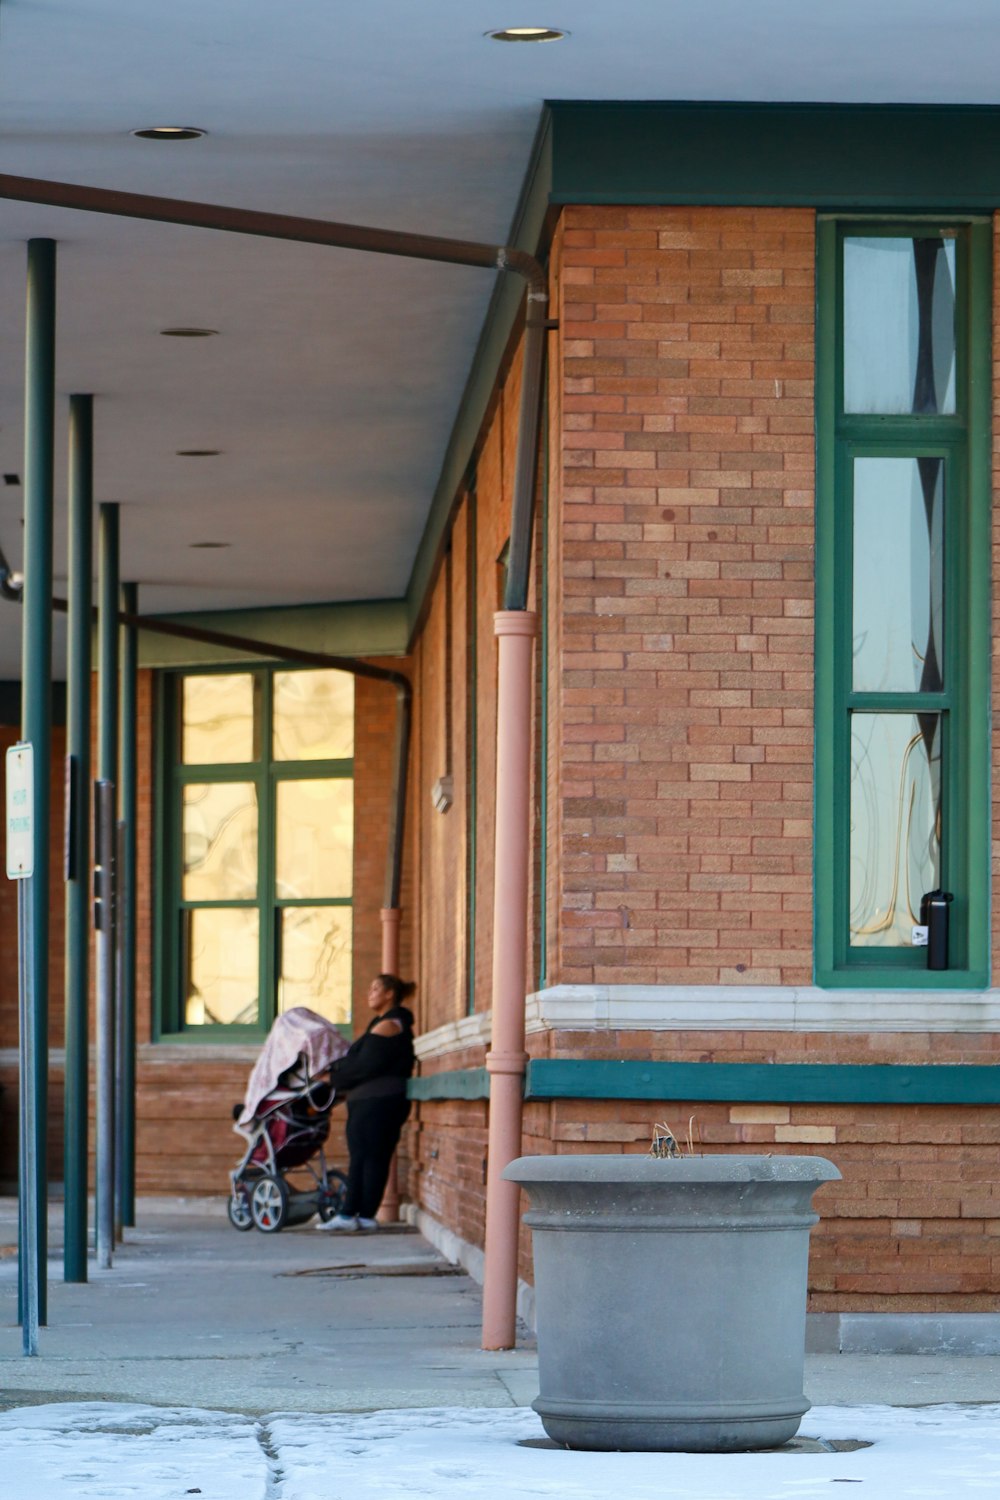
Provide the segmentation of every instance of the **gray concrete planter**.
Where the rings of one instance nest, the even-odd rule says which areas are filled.
[[[802,1393],[809,1231],[817,1219],[810,1202],[820,1184],[841,1177],[833,1163],[814,1157],[698,1156],[664,1160],[641,1156],[567,1156],[520,1157],[503,1174],[523,1186],[531,1202],[525,1222],[533,1231],[540,1384],[535,1406],[550,1437],[573,1448],[608,1450],[731,1451],[773,1447],[793,1437],[809,1404]]]

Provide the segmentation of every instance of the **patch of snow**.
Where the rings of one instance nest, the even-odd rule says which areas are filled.
[[[269,1466],[251,1419],[230,1413],[96,1402],[39,1405],[0,1413],[0,1493],[4,1500],[172,1500],[198,1494],[205,1500],[264,1500],[268,1495]]]
[[[813,1408],[802,1424],[800,1436],[830,1440],[859,1439],[873,1445],[854,1452],[728,1454],[724,1455],[584,1453],[521,1444],[545,1437],[539,1418],[527,1409],[449,1409],[384,1411],[368,1415],[280,1413],[259,1421],[228,1413],[94,1402],[44,1405],[0,1413],[0,1494],[7,1500],[169,1500],[192,1493],[214,1500],[458,1500],[595,1500],[618,1494],[645,1500],[838,1500],[832,1483],[857,1483],[856,1500],[951,1500],[1000,1494],[1000,1406],[897,1408],[869,1406]]]

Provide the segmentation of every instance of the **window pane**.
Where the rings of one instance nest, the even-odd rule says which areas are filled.
[[[188,784],[183,789],[183,872],[182,895],[184,900],[254,900],[257,893],[258,812],[255,786],[251,783]]]
[[[254,714],[254,679],[251,673],[235,674],[209,674],[186,676],[182,681],[182,760],[187,764],[214,764],[252,761],[255,757]]]
[[[277,784],[276,891],[279,898],[349,897],[352,891],[353,833],[353,782],[349,779],[284,780]]]
[[[354,679],[350,674],[334,670],[275,672],[274,687],[273,755],[276,760],[350,759],[354,752]]]
[[[849,237],[844,242],[844,411],[853,413],[908,414],[953,413],[956,409],[955,287],[956,240],[939,238]]]
[[[876,458],[857,458],[854,463],[853,644],[853,685],[855,691],[940,691],[943,686],[943,460],[939,458]]]
[[[257,910],[212,908],[182,912],[184,997],[185,1026],[216,1024],[256,1024],[258,1020],[258,951],[259,919]]]
[[[351,1020],[352,942],[352,910],[344,907],[287,907],[276,913],[282,924],[281,943],[281,972],[279,980],[279,1011],[284,1011],[298,1005],[308,1006],[334,1023],[347,1025]]]
[[[918,921],[921,895],[940,886],[941,818],[941,716],[937,714],[857,714],[852,714],[850,833],[850,941],[853,946],[911,947],[912,925]]]

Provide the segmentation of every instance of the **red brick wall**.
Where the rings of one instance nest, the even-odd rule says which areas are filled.
[[[394,686],[358,677],[355,688],[355,801],[353,918],[354,924],[353,976],[356,1021],[369,1021],[364,999],[371,979],[381,971],[382,926],[379,914],[384,901],[397,700]],[[400,968],[404,977],[410,977],[413,967],[412,931],[413,918],[412,861],[414,819],[412,771],[404,841],[404,864],[401,897],[403,916],[400,937]],[[412,663],[405,659],[378,660],[375,664],[412,676]]]
[[[813,216],[809,211],[570,208],[563,213],[550,260],[559,325],[550,360],[548,983],[809,984],[812,976]],[[1000,1283],[1000,1188],[994,1187],[1000,1116],[996,1108],[800,1105],[566,1100],[525,1106],[525,1151],[644,1151],[659,1120],[703,1150],[826,1153],[844,1176],[821,1191],[811,1264],[812,1310],[968,1311],[994,1308]],[[622,1032],[540,1033],[529,1040],[532,1055],[761,1063],[989,1063],[1000,1061],[1000,1037],[987,1035]],[[421,1202],[471,1242],[483,1243],[484,1103],[421,1104],[416,1154]],[[425,1071],[483,1066],[483,1049],[472,1048],[428,1061]],[[520,1274],[530,1278],[530,1249],[524,1235]]]
[[[552,977],[565,982],[698,983],[805,983],[812,979],[811,906],[814,237],[808,210],[570,208],[565,212],[560,268],[563,578],[562,740],[561,949]]]

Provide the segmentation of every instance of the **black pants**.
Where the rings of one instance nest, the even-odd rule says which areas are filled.
[[[399,1140],[402,1128],[410,1112],[410,1102],[404,1095],[348,1101],[346,1134],[350,1160],[347,1191],[342,1212],[346,1215],[373,1219],[382,1200],[393,1155]]]

